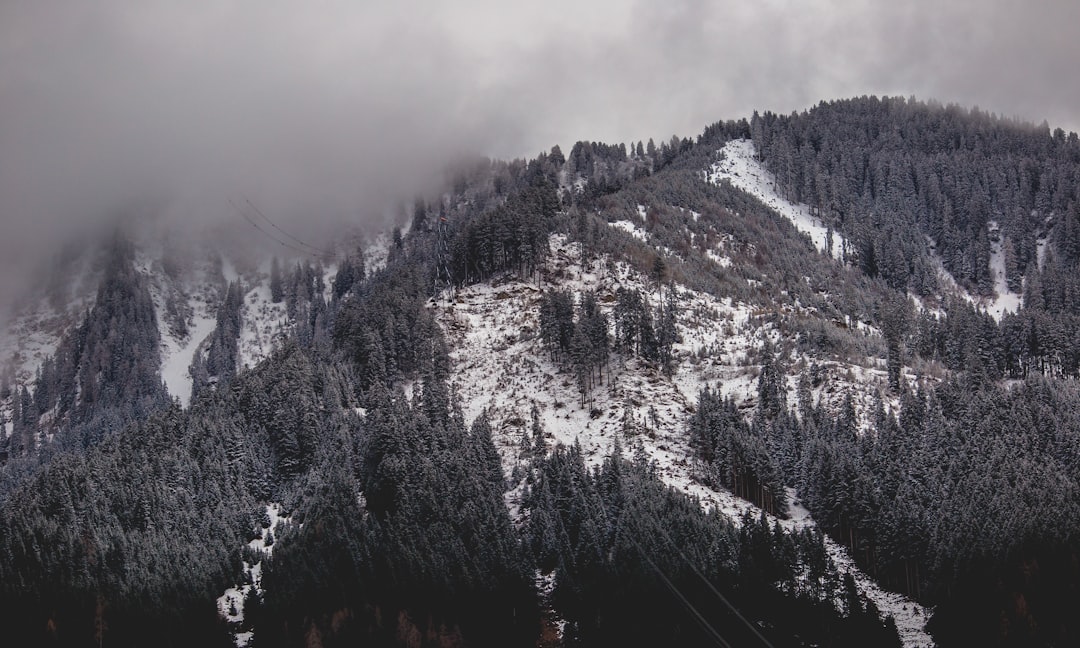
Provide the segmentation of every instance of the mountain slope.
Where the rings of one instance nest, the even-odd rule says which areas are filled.
[[[753,504],[703,483],[698,473],[704,468],[693,457],[685,420],[696,408],[697,393],[709,383],[751,409],[757,397],[757,366],[752,359],[760,352],[761,336],[778,337],[774,329],[753,324],[753,307],[678,288],[680,309],[691,315],[680,322],[676,369],[670,377],[640,360],[615,355],[605,368],[604,382],[593,389],[584,408],[572,374],[554,364],[538,338],[541,289],[535,283],[508,277],[490,284],[466,287],[448,299],[438,299],[433,308],[451,344],[455,387],[465,404],[464,416],[471,420],[485,411],[497,412],[495,440],[503,460],[504,473],[512,475],[523,472],[523,448],[528,451],[531,411],[536,407],[548,444],[580,447],[588,466],[599,466],[616,446],[641,449],[665,483],[699,499],[704,507],[717,510],[736,523],[747,512],[756,520],[761,512]],[[556,234],[550,244],[552,252],[538,283],[575,292],[594,291],[610,313],[616,287],[655,293],[652,283],[625,264],[599,256],[582,265],[579,247]],[[910,599],[884,591],[859,570],[842,547],[828,540],[826,547],[841,573],[853,573],[861,594],[873,600],[883,615],[895,618],[905,646],[933,646],[933,640],[922,628],[930,612]],[[797,506],[794,518],[779,521],[784,528],[795,531],[815,525],[807,510]],[[512,512],[521,506],[519,489],[507,495]],[[788,386],[794,398],[796,379]],[[866,371],[863,367],[852,366],[844,370]]]
[[[141,644],[150,635],[166,645],[623,645],[635,643],[810,645],[1069,645],[1075,642],[1076,544],[1080,515],[1080,348],[1073,332],[1080,317],[1074,144],[1067,138],[973,113],[902,101],[861,99],[822,105],[805,114],[713,124],[699,137],[646,147],[579,142],[565,158],[557,147],[531,161],[488,161],[461,171],[442,195],[416,199],[406,228],[333,258],[281,260],[266,252],[134,237],[71,261],[88,285],[41,296],[16,324],[0,440],[0,625],[26,645]]]

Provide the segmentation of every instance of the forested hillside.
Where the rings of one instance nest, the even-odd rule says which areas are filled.
[[[31,378],[5,370],[0,413],[0,636],[13,645],[460,646],[619,646],[635,644],[819,646],[1063,646],[1080,641],[1080,545],[1080,335],[1080,146],[1076,136],[953,106],[875,97],[823,103],[805,113],[714,123],[698,137],[620,144],[584,142],[528,160],[471,162],[453,168],[441,193],[416,196],[378,246],[354,241],[290,258],[219,248],[188,261],[168,245],[157,259],[123,229],[106,245],[97,297],[45,353]],[[1018,296],[1014,312],[988,310],[999,289]]]

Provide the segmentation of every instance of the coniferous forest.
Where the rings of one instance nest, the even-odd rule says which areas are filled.
[[[1064,646],[1080,644],[1080,308],[1080,141],[1072,134],[960,107],[900,98],[863,97],[823,103],[805,112],[714,123],[698,137],[620,144],[579,141],[566,155],[557,146],[531,160],[482,160],[456,166],[440,195],[421,195],[404,207],[378,264],[363,248],[270,262],[266,287],[223,275],[214,283],[212,329],[191,357],[189,403],[168,392],[159,351],[165,335],[187,335],[183,311],[167,311],[127,232],[119,230],[97,254],[100,283],[92,302],[27,381],[4,376],[0,444],[0,644],[27,646],[282,646],[903,646],[892,612],[879,608],[856,574],[931,611],[925,627],[938,646]],[[459,378],[463,359],[445,315],[471,289],[510,309],[512,281],[534,294],[510,343],[489,351],[519,363],[547,363],[570,398],[526,420],[492,405],[473,417]],[[559,443],[554,428],[582,410],[591,423],[605,414],[597,404],[638,375],[657,385],[677,384],[695,367],[736,356],[722,344],[741,335],[750,340],[737,390],[721,378],[701,381],[685,404],[636,403],[677,413],[677,423],[636,419],[630,405],[619,437],[599,455],[582,443]],[[782,197],[806,207],[844,245],[828,255],[767,203],[708,173],[736,140],[749,140]],[[245,318],[259,289],[280,319],[280,336],[257,363],[244,366]],[[996,292],[994,259],[1003,259],[1004,281],[1023,306],[996,319],[984,307]],[[662,460],[683,448],[694,490],[668,480]],[[695,296],[746,307],[744,321],[711,319]],[[243,615],[222,615],[218,597],[242,587]],[[728,493],[745,508],[735,517],[699,494]],[[697,343],[690,333],[703,320],[716,335],[716,344]],[[643,439],[678,438],[661,456]],[[596,289],[591,275],[619,278]],[[838,565],[835,547],[858,569]],[[272,525],[268,505],[283,513]]]

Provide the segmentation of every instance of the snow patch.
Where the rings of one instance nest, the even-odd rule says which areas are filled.
[[[170,395],[179,399],[182,406],[186,408],[190,401],[193,387],[190,369],[195,354],[200,345],[213,331],[216,325],[216,318],[209,316],[205,311],[206,305],[195,300],[192,305],[197,309],[193,322],[189,327],[188,336],[181,340],[173,338],[167,331],[163,331],[161,344],[162,356],[161,374]]]
[[[720,255],[715,249],[710,249],[706,251],[707,257],[722,268],[727,268],[732,265],[732,261],[730,257]]]
[[[218,613],[233,629],[234,640],[237,648],[246,648],[254,636],[249,624],[245,624],[244,605],[247,598],[252,591],[261,596],[264,592],[262,585],[262,556],[272,556],[276,536],[281,532],[284,526],[291,524],[291,518],[282,514],[281,504],[271,503],[265,507],[266,517],[263,522],[270,521],[266,527],[260,524],[254,530],[256,537],[246,545],[260,558],[254,563],[243,561],[243,582],[227,589],[217,600]]]
[[[220,289],[211,263],[207,262],[193,269],[192,275],[187,281],[171,278],[165,274],[159,262],[155,262],[145,251],[140,250],[136,256],[136,270],[146,276],[157,319],[160,339],[159,353],[161,358],[160,373],[170,395],[178,399],[185,408],[190,402],[193,389],[190,368],[196,354],[202,344],[215,328]],[[170,298],[183,299],[189,312],[180,314],[185,321],[185,335],[174,335],[167,316],[167,305]]]
[[[719,151],[720,160],[713,164],[707,173],[708,181],[717,184],[726,180],[733,186],[752,195],[791,222],[796,229],[809,235],[819,252],[825,252],[828,227],[811,213],[811,209],[805,204],[796,204],[782,197],[777,190],[774,176],[757,159],[752,140],[743,139],[730,141]],[[844,238],[834,230],[832,234],[832,257],[838,260],[843,258]]]
[[[984,311],[999,322],[1006,313],[1018,311],[1022,304],[1022,295],[1010,291],[1006,282],[1004,254],[1000,238],[996,242],[991,240],[991,250],[990,269],[993,276],[996,294],[994,298],[984,298],[973,295],[958,283],[945,267],[941,258],[936,252],[936,246],[931,238],[926,237],[931,252],[930,259],[935,269],[940,284],[944,293],[958,297],[970,303],[977,309]],[[998,229],[997,223],[991,220],[987,225],[993,232]]]
[[[988,221],[987,226],[991,234],[990,241],[991,247],[990,269],[994,280],[995,297],[986,304],[986,310],[996,321],[1000,321],[1006,312],[1017,313],[1022,305],[1022,295],[1011,291],[1007,285],[1005,256],[1002,246],[1003,241],[997,221]]]
[[[628,233],[635,238],[643,242],[647,241],[647,233],[635,223],[625,220],[620,220],[609,223],[611,226],[624,231]]]
[[[285,302],[273,303],[269,282],[265,280],[251,286],[244,296],[241,312],[241,327],[238,346],[239,350],[238,368],[251,368],[270,355],[276,344],[287,338],[288,320]]]

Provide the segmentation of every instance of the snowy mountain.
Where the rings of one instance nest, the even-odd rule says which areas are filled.
[[[524,468],[522,450],[532,409],[536,408],[550,444],[581,447],[587,465],[599,466],[616,445],[638,448],[655,464],[661,481],[698,499],[706,509],[715,509],[737,523],[746,514],[757,520],[763,512],[748,501],[702,483],[685,428],[685,418],[695,410],[698,393],[709,384],[736,401],[742,409],[753,409],[757,396],[756,361],[763,337],[780,337],[772,327],[753,325],[753,307],[676,287],[681,308],[696,315],[679,323],[680,342],[676,346],[677,367],[670,377],[638,360],[617,357],[607,365],[605,383],[593,390],[586,407],[577,407],[578,391],[567,372],[556,366],[536,335],[541,291],[533,282],[511,279],[465,288],[446,300],[437,300],[433,307],[451,345],[456,391],[462,397],[466,420],[473,420],[485,410],[500,413],[494,423],[504,474],[521,474]],[[582,291],[595,291],[608,314],[613,308],[616,288],[652,291],[649,280],[625,264],[599,257],[583,263],[578,248],[557,234],[551,240],[551,256],[540,283],[562,276],[558,284],[580,296]],[[827,540],[828,554],[841,574],[854,574],[860,594],[875,602],[882,615],[895,619],[904,646],[934,646],[932,638],[922,629],[930,611],[906,597],[885,591],[859,570],[843,547]],[[861,376],[842,389],[869,393],[885,384],[884,370],[803,356],[801,362],[823,361],[830,372]],[[792,491],[792,515],[770,519],[793,531],[814,526],[814,520]],[[524,479],[506,495],[512,513],[520,510]],[[798,376],[790,376],[787,388],[794,403]],[[818,389],[816,400],[828,402],[831,396]]]
[[[398,229],[365,238],[351,230],[317,250],[271,222],[236,236],[182,237],[149,227],[121,232],[60,259],[7,322],[0,348],[5,383],[0,399],[0,621],[28,645],[139,644],[150,634],[169,645],[625,645],[637,642],[688,645],[1067,645],[1079,632],[1064,610],[1076,602],[1075,533],[1080,527],[1080,344],[1071,333],[1080,317],[1076,146],[1035,129],[908,101],[862,99],[820,105],[809,113],[716,123],[696,139],[624,146],[581,141],[565,156],[558,146],[530,161],[481,163],[402,212]]]

